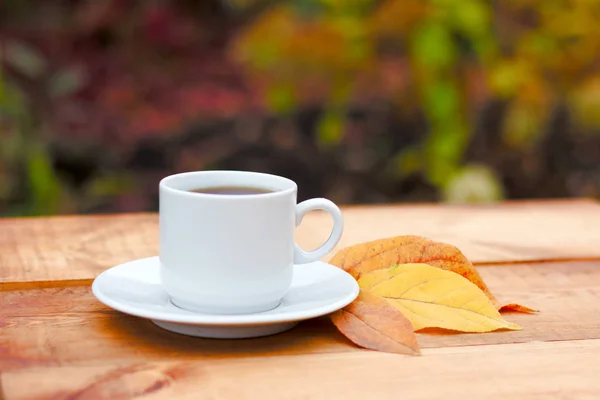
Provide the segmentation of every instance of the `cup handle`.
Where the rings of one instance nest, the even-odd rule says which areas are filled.
[[[329,237],[325,243],[318,248],[312,251],[304,251],[295,243],[294,263],[297,264],[309,263],[320,259],[332,251],[341,238],[343,230],[343,217],[340,209],[332,201],[322,198],[314,198],[299,203],[296,207],[296,226],[300,225],[305,215],[309,212],[315,210],[323,210],[329,213],[333,219],[333,228]]]

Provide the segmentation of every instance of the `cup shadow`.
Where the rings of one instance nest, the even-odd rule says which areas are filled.
[[[313,353],[334,352],[337,348],[348,347],[349,343],[339,333],[326,316],[301,322],[295,327],[285,332],[267,336],[245,339],[216,339],[187,336],[162,329],[149,320],[111,311],[112,317],[103,320],[101,330],[122,344],[130,348],[132,353],[139,356],[162,359],[183,358],[212,358],[245,357],[272,355],[287,355]]]

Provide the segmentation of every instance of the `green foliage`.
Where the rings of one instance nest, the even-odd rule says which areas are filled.
[[[82,71],[74,68],[59,70],[49,81],[48,93],[55,98],[57,97],[68,96],[78,91],[83,85],[86,80]]]
[[[34,78],[40,76],[44,71],[46,67],[46,63],[44,59],[36,50],[36,49],[24,43],[16,41],[9,41],[6,45],[4,56],[7,63],[11,65],[19,71],[25,74],[29,77]]]
[[[59,209],[59,204],[61,193],[58,180],[54,174],[53,169],[47,154],[41,146],[35,144],[28,149],[26,156],[26,168],[28,175],[28,181],[30,192],[32,209],[31,212],[36,215],[46,215],[55,214]]]
[[[445,202],[452,203],[487,203],[499,201],[504,197],[503,189],[496,174],[488,167],[484,165],[467,165],[460,170],[460,172],[450,178],[443,192]]]
[[[26,175],[25,194],[25,201],[12,210],[0,210],[0,214],[37,215],[43,214],[50,215],[58,212],[61,193],[61,185],[55,175],[43,143],[36,138],[39,128],[27,105],[26,99],[17,87],[7,80],[2,73],[0,80],[0,204],[4,201],[8,201],[19,186],[16,175],[13,171],[24,170]],[[35,75],[41,73],[44,63],[42,59],[24,46],[19,46],[17,50],[13,49],[10,55],[19,67],[28,74]]]
[[[288,113],[294,109],[295,102],[294,101],[294,88],[291,84],[287,83],[281,83],[283,84],[275,85],[269,87],[266,93],[266,101],[269,107],[276,112],[280,114]]]
[[[322,147],[328,147],[340,143],[342,139],[344,119],[343,113],[339,110],[335,110],[327,113],[325,115],[320,121],[317,132],[318,134],[318,144]]]

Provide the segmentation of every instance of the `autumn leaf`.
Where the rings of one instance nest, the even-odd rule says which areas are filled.
[[[524,312],[534,312],[534,310],[516,304],[503,307],[492,294],[476,269],[473,265],[458,248],[449,244],[434,241],[420,236],[408,235],[393,237],[366,242],[345,248],[336,253],[329,263],[345,270],[358,280],[364,274],[381,269],[385,269],[397,264],[416,263],[422,263],[446,270],[454,272],[469,280],[484,292],[497,309]]]
[[[538,310],[532,309],[528,307],[524,306],[514,303],[509,303],[511,304],[502,305],[499,310],[501,312],[509,312],[530,313],[535,313],[540,311]]]
[[[368,290],[384,298],[410,321],[415,331],[426,328],[441,328],[464,332],[491,332],[499,329],[520,330],[519,326],[504,320],[492,302],[475,284],[453,272],[440,269],[426,264],[413,263],[399,265],[386,269],[382,269],[363,274],[358,283],[362,290]]]
[[[342,334],[359,346],[373,350],[411,355],[420,355],[420,349],[411,323],[400,311],[392,306],[384,299],[372,293],[362,291],[354,302],[331,315],[331,320]]]
[[[345,248],[336,253],[329,263],[337,266],[349,273],[357,280],[364,274],[376,270],[388,268],[393,265],[411,263],[424,263],[436,267],[454,272],[468,279],[476,285],[496,304],[496,300],[473,265],[457,247],[451,245],[431,240],[420,236],[408,235],[393,237],[366,242]]]

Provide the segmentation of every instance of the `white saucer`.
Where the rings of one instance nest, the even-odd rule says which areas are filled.
[[[292,328],[300,321],[329,314],[349,304],[358,296],[359,286],[354,278],[341,269],[320,261],[294,266],[293,281],[291,287],[279,306],[272,310],[255,314],[221,315],[198,313],[179,308],[171,303],[167,294],[161,286],[158,257],[150,257],[118,265],[103,272],[93,282],[92,291],[98,300],[109,307],[127,314],[152,320],[156,325],[167,330],[182,334],[199,337],[228,339],[257,337],[279,333]]]

